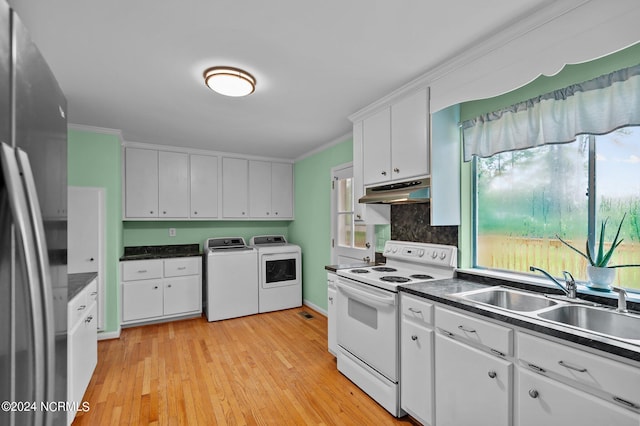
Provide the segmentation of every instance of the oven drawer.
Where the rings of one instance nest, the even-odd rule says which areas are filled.
[[[412,319],[420,323],[429,325],[433,325],[434,305],[421,298],[403,293],[401,293],[401,308],[403,317]]]
[[[435,321],[437,328],[452,336],[463,339],[468,342],[485,347],[504,355],[512,355],[513,349],[513,331],[509,328],[504,327],[476,318],[454,312],[443,308],[437,307],[435,311]]]

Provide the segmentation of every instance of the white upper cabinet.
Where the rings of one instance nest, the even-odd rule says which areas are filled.
[[[249,161],[241,158],[236,158],[224,157],[222,160],[222,192],[223,218],[244,218],[248,217],[248,167]]]
[[[289,219],[293,217],[293,168],[292,164],[253,160],[249,162],[249,208],[250,216],[254,218],[260,218],[279,219],[277,218]]]
[[[391,110],[391,180],[403,180],[414,177],[424,176],[429,173],[429,160],[428,123],[429,119],[428,108],[428,90],[424,88],[392,105]]]
[[[289,163],[279,163],[275,162],[271,164],[271,206],[272,218],[293,219],[293,202],[294,196],[293,165]]]
[[[159,189],[158,196],[159,218],[184,218],[188,217],[189,195],[189,173],[188,154],[184,153],[170,152],[159,151],[158,156],[158,163]]]
[[[391,115],[390,108],[387,107],[373,115],[364,119],[362,132],[363,138],[363,175],[364,185],[374,184],[388,181],[391,177]]]
[[[189,214],[192,219],[210,219],[218,217],[218,156],[190,154],[190,209]]]
[[[365,186],[404,180],[416,177],[422,177],[429,174],[428,105],[428,88],[421,88],[415,92],[382,109],[370,116],[363,119],[363,178]]]
[[[125,153],[125,217],[130,218],[158,218],[158,150],[131,148],[126,148]]]

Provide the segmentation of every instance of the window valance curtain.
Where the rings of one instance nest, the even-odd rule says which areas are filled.
[[[462,123],[464,146],[464,161],[470,161],[473,156],[488,157],[501,152],[524,149],[546,144],[572,142],[581,134],[605,134],[622,127],[640,125],[640,64],[635,66],[616,71],[606,75],[545,94],[494,112],[482,115]]]

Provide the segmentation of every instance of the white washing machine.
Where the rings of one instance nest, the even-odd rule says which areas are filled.
[[[288,243],[283,235],[275,235],[271,236],[255,236],[250,239],[250,245],[258,250],[259,288],[259,312],[267,312],[298,307],[302,305],[301,248],[297,245]]]
[[[210,238],[205,241],[205,276],[206,306],[205,311],[209,322],[213,321],[244,316],[258,313],[258,253],[255,248],[247,246],[244,239],[240,237],[230,238]]]

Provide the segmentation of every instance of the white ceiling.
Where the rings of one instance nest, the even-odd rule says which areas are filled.
[[[186,0],[180,1],[156,0],[10,0],[48,61],[67,98],[70,123],[121,130],[125,141],[152,143],[283,158],[297,158],[350,132],[348,116],[535,10],[549,4],[551,0],[332,0],[316,1],[294,0]],[[258,79],[255,93],[245,98],[227,98],[210,91],[203,83],[202,71],[217,64],[244,68]]]

